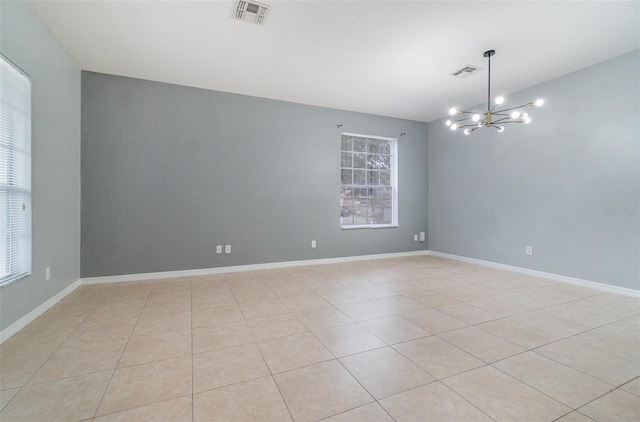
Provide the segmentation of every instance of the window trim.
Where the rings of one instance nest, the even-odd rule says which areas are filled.
[[[398,138],[394,138],[381,136],[347,132],[342,132],[340,136],[353,136],[357,137],[381,140],[390,141],[391,151],[390,153],[391,157],[391,176],[392,196],[391,200],[392,204],[392,219],[391,223],[383,224],[373,224],[345,225],[342,224],[342,220],[340,220],[340,229],[343,230],[366,229],[378,229],[397,228],[399,227],[398,196],[399,187],[398,178],[398,158],[399,142]],[[342,182],[340,184],[342,187]]]

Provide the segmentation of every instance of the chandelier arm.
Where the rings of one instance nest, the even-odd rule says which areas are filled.
[[[521,108],[528,107],[527,104],[526,104],[518,106],[509,108],[508,108],[497,111],[495,114],[500,113],[507,111],[509,111]]]
[[[522,123],[515,120],[507,120],[509,121],[505,121],[501,122],[501,124],[514,123]]]
[[[503,123],[509,123],[513,121],[509,120],[509,117],[504,117],[500,119],[498,119],[492,122],[492,124]]]

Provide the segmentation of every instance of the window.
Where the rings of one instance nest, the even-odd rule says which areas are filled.
[[[388,227],[397,227],[397,139],[346,133],[342,133],[341,162],[341,228]]]
[[[31,82],[29,77],[0,54],[0,285],[14,281],[31,273]]]

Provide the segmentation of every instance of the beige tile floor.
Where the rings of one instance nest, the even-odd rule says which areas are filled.
[[[633,421],[640,420],[640,300],[589,289],[428,256],[422,256],[162,280],[82,286],[0,347],[0,421],[13,421],[317,421]]]

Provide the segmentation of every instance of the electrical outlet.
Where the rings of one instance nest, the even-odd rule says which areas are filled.
[[[317,244],[316,245],[316,240],[312,240],[311,243],[311,248],[316,248]]]
[[[419,238],[420,242],[425,242],[426,240],[426,232],[420,232],[419,234]]]
[[[221,254],[222,252],[222,245],[217,245],[216,248],[216,252],[217,254]]]
[[[417,242],[419,238],[419,235],[418,234],[414,234],[414,242]]]
[[[231,253],[231,245],[225,245],[225,253],[227,254]]]
[[[45,276],[46,280],[50,280],[51,276],[51,274],[50,267],[46,267],[45,274]]]
[[[527,246],[525,251],[526,255],[533,255],[533,250],[532,246]]]

